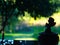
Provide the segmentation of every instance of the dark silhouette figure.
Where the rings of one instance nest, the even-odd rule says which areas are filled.
[[[43,31],[39,36],[38,39],[39,45],[58,45],[59,38],[58,34],[51,31],[51,27],[55,25],[57,23],[53,21],[55,20],[51,17],[50,17],[48,21],[48,23],[46,23],[45,27],[46,25],[46,29],[44,33]]]

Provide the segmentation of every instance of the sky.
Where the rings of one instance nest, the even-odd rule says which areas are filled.
[[[46,18],[45,17],[37,18],[35,21],[34,18],[28,16],[24,16],[23,19],[26,21],[24,22],[30,25],[45,25],[47,22],[49,17]],[[60,12],[56,12],[58,13],[55,13],[51,16],[50,17],[53,17],[56,23],[55,27],[56,26],[60,26],[60,19],[59,21],[60,17]],[[26,11],[25,14],[25,15],[29,15]],[[22,18],[18,17],[18,21],[19,20]]]

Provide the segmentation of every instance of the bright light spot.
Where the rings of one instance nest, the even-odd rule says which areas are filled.
[[[43,17],[39,18],[38,19],[38,16],[36,20],[33,20],[35,19],[29,16],[31,15],[27,12],[25,12],[25,17],[24,15],[23,19],[25,22],[27,24],[31,26],[34,25],[45,25],[48,21],[49,16],[48,18]],[[59,21],[60,17],[60,12],[56,13],[55,13],[50,17],[53,17],[55,19],[56,25],[54,26],[59,26],[60,24],[60,19]],[[19,16],[18,19],[21,20],[22,20],[21,16]]]
[[[31,15],[27,12],[25,12],[25,16],[29,17]]]
[[[25,16],[22,18],[26,21],[27,21],[31,18],[29,13],[27,12],[25,12]]]
[[[22,18],[25,20],[27,20],[27,18],[25,17]]]
[[[45,23],[46,23],[48,18],[41,17],[40,20],[38,17],[35,21],[34,18],[32,18],[28,21],[29,25],[45,25]]]
[[[13,33],[9,34],[4,34],[7,36],[11,36],[9,35],[14,36],[33,36],[33,34],[19,34],[21,33],[17,34],[11,34]]]
[[[52,17],[55,19],[56,25],[56,26],[60,26],[60,12],[56,13],[54,13]]]
[[[58,35],[59,37],[59,41],[60,39],[60,35]]]
[[[21,16],[18,16],[18,20],[22,20],[22,18],[25,22],[26,23],[31,26],[34,25],[45,25],[45,23],[46,23],[48,18],[43,17],[39,18],[37,17],[35,21],[34,18],[29,16],[31,15],[27,12],[25,12],[25,17],[24,15],[21,19]]]
[[[34,18],[32,18],[28,21],[29,25],[33,25],[34,22],[35,24]]]
[[[6,1],[8,0],[3,0]]]
[[[35,38],[17,38],[14,40],[38,40]]]
[[[18,18],[18,20],[22,20],[22,17],[24,17],[19,15]]]
[[[22,41],[19,42],[22,43]]]

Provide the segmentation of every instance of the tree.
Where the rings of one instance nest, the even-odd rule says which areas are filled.
[[[1,26],[2,24],[2,29],[0,30],[2,33],[2,45],[3,45],[4,35],[4,29],[5,27],[8,23],[8,19],[10,19],[13,14],[15,9],[14,6],[11,1],[6,2],[3,0],[0,1],[1,5],[0,3],[1,7],[0,5],[0,11],[2,18],[2,22]]]
[[[55,11],[56,13],[56,4],[50,3],[50,0],[16,0],[16,4],[19,10],[23,12],[25,11],[29,12],[33,18],[34,16],[35,20],[37,16],[38,18],[38,15],[46,17],[51,16]],[[33,14],[34,11],[35,14]],[[23,14],[24,14],[25,13],[23,13]]]
[[[7,1],[4,0],[0,0],[0,13],[2,17],[2,27],[1,31],[5,32],[4,31],[4,29],[7,24],[8,24],[8,20],[12,17],[14,16],[18,17],[18,16],[20,13],[20,17],[22,13],[24,17],[25,14],[24,13],[26,10],[29,14],[30,12],[30,16],[35,18],[36,20],[36,17],[40,16],[38,15],[42,16],[47,17],[52,15],[56,10],[55,4],[50,3],[49,0],[16,0],[15,4],[12,0],[5,0]],[[4,39],[4,32],[2,36],[3,37],[2,40]],[[17,13],[16,10],[16,9],[18,9]]]

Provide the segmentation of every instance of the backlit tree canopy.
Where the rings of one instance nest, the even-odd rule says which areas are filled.
[[[13,0],[15,1],[11,0],[0,0],[0,12],[4,15],[10,15],[10,16],[14,14],[15,11],[16,13],[15,9],[17,9],[16,17],[17,16],[20,14],[21,16],[21,13],[24,17],[24,13],[26,10],[29,14],[30,12],[30,15],[36,19],[36,17],[40,16],[38,15],[42,16],[47,17],[52,15],[56,10],[56,4],[51,3],[50,0]]]
[[[22,11],[22,13],[25,11],[29,12],[31,15],[31,16],[35,17],[39,16],[37,15],[40,14],[40,16],[46,16],[44,17],[52,15],[56,10],[56,5],[52,3],[51,4],[49,0],[16,0],[16,4],[18,9],[21,11]],[[34,14],[33,15],[33,13],[34,13]]]

